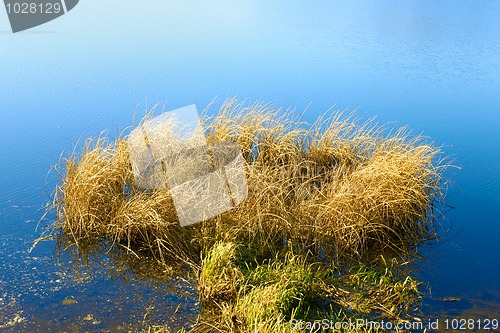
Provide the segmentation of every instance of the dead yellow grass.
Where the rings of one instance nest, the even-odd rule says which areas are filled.
[[[207,253],[213,244],[221,241],[248,244],[257,249],[256,254],[279,252],[287,242],[295,248],[311,251],[319,257],[333,258],[337,260],[368,257],[386,250],[408,252],[423,241],[435,236],[433,211],[442,198],[442,172],[446,165],[439,159],[440,150],[419,137],[410,136],[408,131],[403,129],[389,136],[371,121],[361,122],[338,113],[309,125],[293,119],[290,114],[261,104],[247,106],[234,100],[224,102],[217,116],[211,118],[205,117],[209,142],[233,142],[239,146],[245,159],[249,192],[248,198],[237,207],[215,218],[184,228],[180,227],[169,191],[146,191],[135,188],[130,165],[125,136],[113,141],[103,137],[87,141],[82,153],[73,153],[62,163],[61,184],[56,191],[53,206],[57,214],[58,226],[77,243],[84,239],[105,239],[134,251],[138,249],[149,251],[161,261],[180,259],[199,269],[200,253]]]
[[[230,142],[238,145],[244,156],[249,195],[241,204],[221,215],[188,227],[180,226],[169,190],[142,190],[135,186],[130,163],[126,136],[112,140],[103,136],[87,140],[81,152],[74,152],[59,164],[61,183],[56,189],[52,206],[57,216],[56,229],[82,250],[82,245],[106,242],[136,254],[135,258],[143,258],[144,253],[166,266],[173,262],[185,264],[199,276],[199,294],[203,306],[212,305],[209,314],[201,317],[194,331],[209,331],[215,327],[220,331],[237,332],[290,332],[287,320],[323,315],[338,321],[344,318],[342,307],[350,309],[361,317],[376,311],[385,318],[401,318],[413,312],[419,299],[418,282],[408,277],[393,274],[401,266],[395,261],[379,263],[380,255],[386,253],[408,256],[423,242],[435,237],[436,215],[443,199],[443,170],[449,165],[441,160],[441,150],[405,129],[390,133],[371,121],[362,122],[341,113],[322,118],[311,125],[299,121],[290,114],[262,104],[246,105],[233,99],[225,102],[215,117],[204,117],[208,143]],[[330,311],[313,308],[318,301],[331,303]],[[341,268],[354,263],[356,271],[343,272]],[[370,268],[362,263],[371,263]]]

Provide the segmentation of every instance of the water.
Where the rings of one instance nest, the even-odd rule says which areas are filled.
[[[75,279],[68,256],[58,260],[54,242],[44,242],[28,253],[33,241],[40,234],[34,230],[57,179],[46,174],[63,150],[68,151],[76,141],[107,129],[113,133],[131,124],[134,113],[141,114],[157,101],[167,101],[167,110],[194,103],[201,109],[216,97],[219,101],[231,97],[269,102],[304,113],[306,119],[312,120],[331,107],[354,110],[360,115],[377,116],[380,122],[398,126],[407,124],[417,132],[429,136],[450,155],[461,169],[450,169],[446,175],[454,181],[448,192],[447,202],[456,208],[445,216],[442,241],[423,264],[420,276],[432,288],[432,296],[425,299],[424,310],[429,314],[492,316],[500,311],[500,246],[498,241],[500,208],[499,154],[500,111],[500,3],[496,1],[318,1],[314,3],[297,1],[195,1],[188,4],[181,1],[87,1],[81,3],[68,14],[40,27],[17,34],[10,33],[5,12],[0,9],[0,107],[2,118],[0,125],[0,243],[0,330],[124,330],[139,322],[157,324],[168,318],[181,324],[193,319],[197,306],[192,285],[178,281],[150,283],[141,280],[131,283],[98,267],[86,271],[85,277]],[[458,303],[443,303],[438,299],[449,296],[462,298]],[[175,313],[178,303],[184,306]]]

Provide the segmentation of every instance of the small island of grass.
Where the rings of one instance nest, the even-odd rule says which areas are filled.
[[[199,317],[191,332],[289,332],[322,330],[327,325],[342,332],[377,331],[369,322],[384,320],[399,322],[416,320],[422,295],[419,282],[413,278],[409,266],[416,257],[419,245],[436,238],[436,218],[443,200],[443,171],[447,166],[441,158],[441,151],[422,137],[413,135],[406,129],[388,131],[371,121],[362,122],[340,113],[321,118],[311,125],[298,121],[290,114],[262,104],[245,105],[233,99],[225,102],[215,117],[204,117],[208,143],[230,142],[238,145],[244,157],[249,196],[233,209],[197,224],[181,228],[169,189],[146,191],[135,186],[129,158],[126,135],[115,139],[101,137],[87,140],[84,149],[67,157],[61,165],[61,183],[56,190],[52,207],[58,216],[54,229],[68,242],[83,251],[85,247],[99,242],[126,249],[133,256],[154,258],[160,267],[181,267],[196,279],[201,307]],[[361,320],[368,324],[353,328],[333,324]],[[150,327],[149,332],[168,332],[168,327]]]

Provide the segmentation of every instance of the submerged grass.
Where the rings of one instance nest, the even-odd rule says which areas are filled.
[[[135,187],[125,136],[113,140],[102,137],[87,140],[81,153],[72,153],[60,166],[61,184],[56,189],[52,206],[57,215],[56,228],[76,246],[104,240],[135,253],[148,253],[164,266],[173,261],[185,263],[199,276],[199,293],[205,310],[194,331],[212,330],[215,326],[221,331],[264,332],[290,332],[290,320],[306,320],[320,317],[336,319],[376,315],[385,318],[403,318],[414,312],[419,299],[418,283],[407,274],[401,274],[401,260],[383,258],[411,258],[420,243],[436,237],[435,224],[443,198],[442,172],[448,166],[441,158],[440,149],[404,129],[389,133],[372,121],[361,122],[338,113],[309,125],[295,120],[287,113],[262,104],[245,105],[234,100],[225,101],[216,117],[204,118],[209,143],[232,142],[239,146],[244,157],[249,193],[245,201],[228,212],[192,226],[180,227],[169,190],[145,191]]]

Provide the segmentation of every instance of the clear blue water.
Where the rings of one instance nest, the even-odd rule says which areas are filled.
[[[219,102],[229,97],[269,102],[304,113],[305,119],[312,120],[331,107],[354,110],[360,115],[377,116],[380,122],[400,126],[406,124],[430,137],[450,155],[461,169],[450,169],[446,175],[454,182],[448,191],[447,202],[456,208],[446,215],[443,239],[422,265],[421,278],[432,287],[433,297],[426,297],[424,311],[451,311],[457,308],[499,309],[500,299],[500,180],[500,1],[483,1],[315,1],[191,1],[106,1],[86,0],[60,19],[21,33],[11,34],[5,11],[0,9],[0,232],[0,329],[16,331],[16,327],[32,330],[50,327],[54,330],[71,325],[90,314],[95,320],[82,321],[92,329],[113,329],[116,324],[131,325],[143,317],[147,306],[154,306],[159,323],[166,317],[183,322],[183,314],[173,314],[178,302],[186,304],[180,312],[193,313],[198,306],[192,298],[183,298],[163,285],[152,286],[142,282],[129,285],[118,277],[112,279],[99,269],[89,271],[87,277],[76,281],[57,261],[54,242],[43,243],[28,254],[32,241],[40,234],[34,230],[56,181],[46,173],[76,141],[104,130],[120,130],[131,124],[134,112],[142,113],[155,102],[166,101],[167,110],[194,103],[201,109],[216,97]],[[432,300],[447,296],[462,297],[461,303],[446,306]],[[78,301],[74,307],[62,303],[69,296]],[[22,321],[24,326],[7,326],[15,319]],[[173,282],[168,284],[189,290],[189,286]]]

